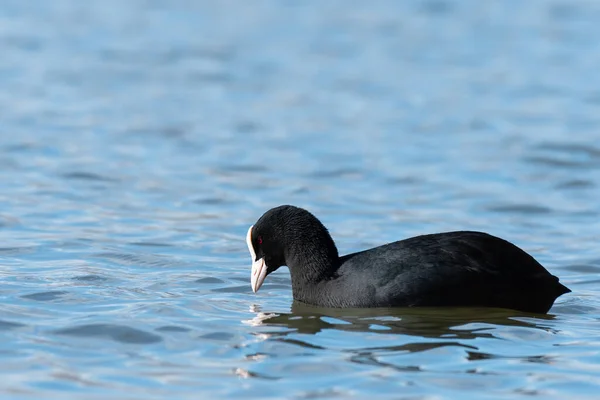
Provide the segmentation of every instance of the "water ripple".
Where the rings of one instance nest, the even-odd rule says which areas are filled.
[[[596,398],[599,391],[600,265],[598,250],[600,203],[599,85],[600,9],[594,1],[532,2],[429,0],[358,2],[238,1],[200,2],[33,0],[4,2],[0,12],[0,121],[0,261],[2,398],[118,399],[275,398],[549,398]],[[461,229],[484,230],[515,242],[535,256],[572,289],[544,316],[485,309],[377,310],[326,310],[294,304],[289,272],[281,267],[255,295],[249,285],[249,257],[244,240],[248,226],[269,207],[290,203],[307,207],[324,220],[343,254],[418,234]]]
[[[56,330],[53,333],[60,335],[72,336],[85,338],[90,337],[108,338],[118,342],[132,344],[151,344],[163,341],[162,337],[158,335],[140,330],[136,328],[112,324],[88,324],[75,327]]]
[[[46,291],[48,292],[32,293],[34,294],[25,295],[21,296],[22,298],[31,300],[40,301],[51,301],[59,299],[64,296],[68,294],[68,292],[66,291]]]

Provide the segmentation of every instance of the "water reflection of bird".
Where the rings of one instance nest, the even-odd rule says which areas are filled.
[[[303,336],[316,334],[330,330],[342,332],[357,332],[387,335],[396,335],[400,342],[394,339],[394,344],[373,346],[368,345],[341,349],[342,353],[347,353],[347,360],[353,363],[381,367],[403,372],[418,372],[423,370],[418,362],[398,363],[389,360],[384,356],[408,353],[419,353],[442,348],[451,347],[463,349],[465,361],[474,361],[506,357],[479,350],[474,339],[482,338],[495,339],[494,333],[498,327],[512,327],[527,328],[552,332],[549,324],[555,317],[551,315],[531,314],[503,309],[481,308],[412,308],[346,309],[313,307],[299,302],[293,302],[290,313],[264,313],[256,306],[250,309],[257,314],[245,323],[262,327],[273,327],[272,331],[261,330],[255,334],[263,340],[274,341],[284,343],[311,351],[328,350],[324,345],[312,343],[311,339]],[[545,355],[529,355],[519,358],[530,362],[543,363],[553,363],[552,357]]]
[[[335,330],[351,332],[367,332],[379,334],[400,334],[437,339],[459,339],[494,338],[492,331],[495,326],[509,326],[531,328],[552,331],[546,322],[554,320],[554,316],[550,315],[531,314],[511,310],[487,308],[384,308],[346,309],[313,307],[299,302],[293,302],[290,313],[269,314],[257,313],[256,317],[246,322],[254,325],[280,327],[286,327],[287,331],[273,331],[269,335],[284,337],[291,332],[306,334],[314,334],[327,330]],[[428,347],[429,343],[420,343],[414,348]]]

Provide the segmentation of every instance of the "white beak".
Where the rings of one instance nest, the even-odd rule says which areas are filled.
[[[251,275],[251,286],[254,293],[256,293],[262,285],[266,277],[267,269],[265,262],[263,258],[256,260],[256,255],[251,241],[252,227],[254,226],[250,226],[247,235],[246,240],[247,244],[251,257],[252,262]]]

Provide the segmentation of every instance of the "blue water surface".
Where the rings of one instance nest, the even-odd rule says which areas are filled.
[[[0,0],[0,398],[9,399],[381,398],[400,399],[597,398],[600,388],[600,2],[589,0],[565,1],[336,0],[318,1]],[[482,230],[506,238],[528,251],[574,291],[559,299],[547,317],[502,310],[319,310],[293,303],[288,269],[272,274],[256,295],[250,289],[250,258],[244,241],[247,228],[268,208],[285,203],[307,207],[327,225],[343,254],[418,234],[463,229]]]

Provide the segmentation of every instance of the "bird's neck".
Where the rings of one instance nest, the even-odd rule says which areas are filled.
[[[301,238],[297,237],[294,246],[290,246],[288,254],[286,254],[286,264],[289,268],[292,282],[292,287],[295,298],[303,297],[300,293],[316,290],[321,283],[334,279],[337,275],[337,270],[339,266],[339,257],[336,245],[331,237],[324,227],[323,230],[306,235]]]

